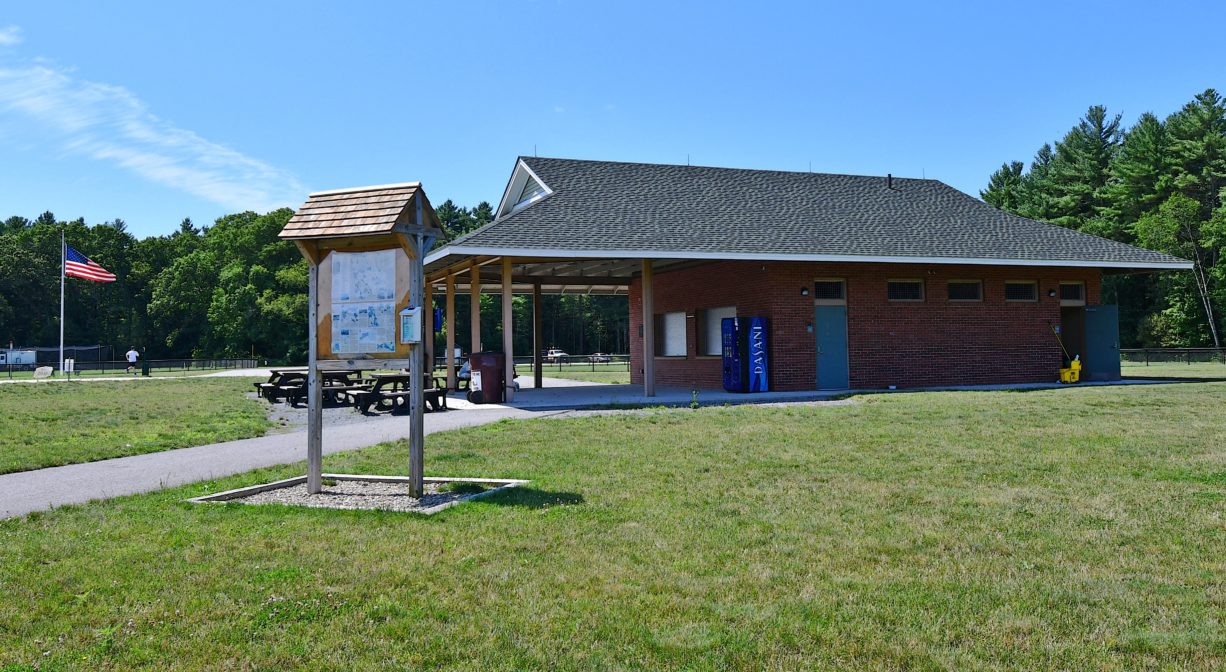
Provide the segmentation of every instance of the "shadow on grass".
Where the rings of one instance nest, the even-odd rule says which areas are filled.
[[[551,507],[582,504],[584,500],[581,494],[566,492],[554,492],[525,487],[513,487],[481,498],[481,502],[505,506],[514,506],[535,509],[542,509]]]

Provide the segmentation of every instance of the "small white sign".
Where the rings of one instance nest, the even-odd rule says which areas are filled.
[[[399,315],[400,319],[400,338],[399,342],[402,344],[415,344],[421,342],[421,335],[422,315],[420,306],[415,308],[406,308],[401,311]]]

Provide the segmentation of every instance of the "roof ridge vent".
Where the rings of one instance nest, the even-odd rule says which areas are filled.
[[[888,173],[887,174],[887,189],[893,189],[893,185],[892,174]]]

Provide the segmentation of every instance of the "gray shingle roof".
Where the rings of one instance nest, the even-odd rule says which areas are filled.
[[[560,252],[641,252],[650,257],[673,251],[740,258],[749,255],[847,256],[873,258],[906,258],[1084,262],[1088,266],[1169,267],[1186,263],[1177,258],[1006,213],[936,180],[894,178],[892,190],[882,177],[525,157],[520,158],[554,193],[449,244],[454,249],[556,250]]]

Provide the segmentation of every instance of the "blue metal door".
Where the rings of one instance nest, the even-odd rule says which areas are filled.
[[[815,331],[817,351],[817,389],[843,389],[849,387],[848,349],[846,305],[817,305],[815,315]]]
[[[1118,307],[1114,305],[1085,306],[1085,350],[1082,377],[1088,380],[1119,380],[1121,376],[1118,327]]]

